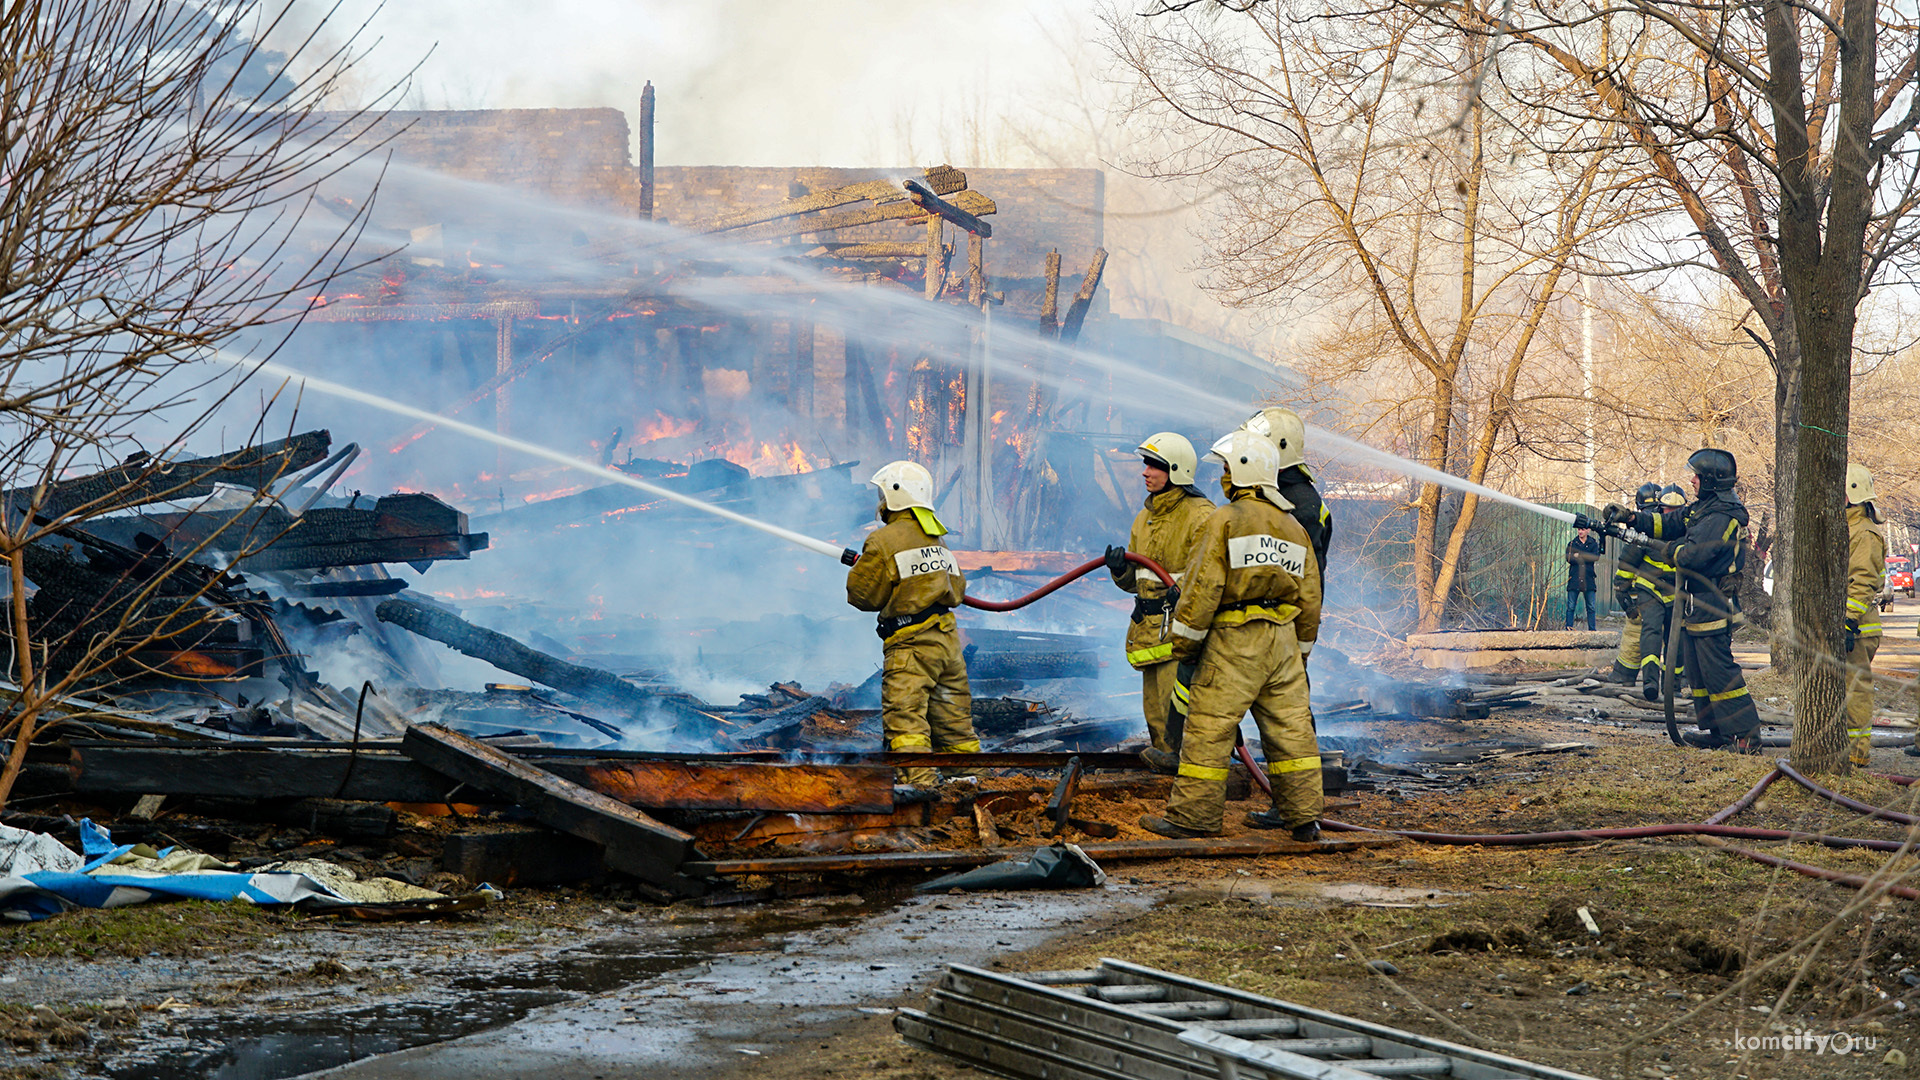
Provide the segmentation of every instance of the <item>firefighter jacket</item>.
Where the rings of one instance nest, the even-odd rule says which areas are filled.
[[[1168,630],[1176,659],[1188,660],[1198,656],[1210,630],[1256,621],[1293,625],[1302,653],[1309,652],[1317,636],[1321,612],[1321,581],[1306,532],[1292,516],[1254,489],[1229,488],[1230,502],[1212,511],[1203,528],[1201,539],[1181,581],[1181,596]]]
[[[1715,492],[1686,506],[1657,512],[1636,513],[1633,528],[1658,540],[1671,542],[1669,563],[1676,568],[1680,591],[1695,597],[1695,615],[1687,620],[1689,628],[1701,631],[1722,627],[1736,611],[1739,576],[1744,569],[1748,547],[1746,530],[1749,522],[1748,510],[1729,492]]]
[[[1294,506],[1290,512],[1307,533],[1315,556],[1316,564],[1324,584],[1327,554],[1333,533],[1333,518],[1313,483],[1313,478],[1304,466],[1296,465],[1281,470],[1277,478],[1280,494]]]
[[[1577,534],[1566,544],[1565,559],[1568,565],[1567,592],[1585,592],[1597,590],[1595,566],[1602,556],[1604,550],[1601,539],[1596,535],[1590,535],[1586,541],[1581,541]]]
[[[1849,554],[1845,617],[1857,621],[1859,636],[1866,637],[1882,633],[1878,602],[1885,576],[1886,545],[1883,532],[1871,509],[1871,503],[1847,506],[1845,513],[1849,532]]]
[[[1128,550],[1152,559],[1168,570],[1177,582],[1192,556],[1214,503],[1191,487],[1171,486],[1147,496],[1143,509],[1136,515],[1130,532]],[[1161,640],[1166,587],[1155,574],[1128,563],[1123,573],[1113,575],[1116,586],[1137,596],[1126,638],[1126,659],[1136,670],[1172,659],[1173,644]]]
[[[883,526],[870,534],[847,578],[847,602],[858,610],[878,613],[880,636],[888,646],[932,627],[951,631],[956,627],[950,612],[965,596],[965,579],[953,555],[941,539],[930,533],[913,510],[886,511]]]
[[[1616,596],[1624,596],[1629,587],[1637,587],[1647,592],[1663,603],[1671,603],[1674,597],[1675,570],[1671,564],[1662,561],[1658,552],[1637,544],[1623,544],[1615,572]]]

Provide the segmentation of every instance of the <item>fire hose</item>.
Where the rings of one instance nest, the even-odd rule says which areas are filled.
[[[1702,822],[1665,823],[1655,825],[1526,833],[1456,834],[1394,829],[1375,829],[1326,818],[1321,824],[1327,831],[1384,833],[1420,843],[1456,846],[1528,846],[1574,842],[1637,839],[1675,835],[1692,835],[1719,838],[1805,842],[1836,848],[1856,848],[1893,853],[1914,851],[1913,841],[1880,840],[1727,825],[1727,821],[1751,806],[1772,783],[1783,777],[1794,781],[1812,794],[1870,818],[1911,825],[1919,821],[1914,816],[1856,801],[1819,785],[1781,760],[1744,796]],[[1905,899],[1920,900],[1920,891],[1906,886],[1893,885],[1728,844],[1718,844],[1723,849],[1761,863],[1856,889],[1877,888]],[[1895,782],[1913,778],[1888,776]]]

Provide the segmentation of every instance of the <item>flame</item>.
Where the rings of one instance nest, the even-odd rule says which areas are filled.
[[[523,497],[523,503],[532,504],[551,500],[579,493],[587,489],[589,485],[583,483],[548,491],[529,494]]]
[[[650,442],[660,439],[684,436],[698,428],[700,421],[675,418],[656,410],[654,421],[644,424],[637,432],[633,442],[637,444]]]
[[[748,440],[716,448],[716,456],[746,468],[752,476],[792,475],[811,472],[831,464],[826,459],[812,457],[796,442],[791,441],[781,444]]]
[[[461,601],[484,599],[503,599],[511,595],[505,592],[480,587],[469,589],[446,589],[433,591],[432,595],[448,600]]]

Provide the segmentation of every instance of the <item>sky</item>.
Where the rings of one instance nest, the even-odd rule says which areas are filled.
[[[382,5],[371,0],[343,0],[332,24],[343,28],[365,23],[376,44],[363,68],[370,85],[389,84],[418,62],[404,108],[615,107],[637,118],[643,85],[651,79],[658,95],[658,163],[674,165],[898,165],[922,163],[963,148],[956,141],[1002,117],[1045,107],[1037,99],[1061,93],[1075,64],[1101,63],[1093,0],[972,0],[965,4],[911,4],[890,0],[562,0],[536,5],[488,0],[410,0]]]

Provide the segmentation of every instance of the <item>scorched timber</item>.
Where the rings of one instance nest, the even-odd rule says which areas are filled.
[[[149,458],[131,461],[95,474],[51,485],[40,503],[39,514],[55,518],[81,509],[91,513],[113,512],[159,501],[189,501],[213,494],[216,484],[258,490],[284,478],[290,482],[297,472],[325,459],[331,443],[330,432],[320,430],[222,455],[168,463]],[[27,506],[33,492],[25,488],[8,491],[6,498],[16,511]]]
[[[445,801],[459,782],[390,749],[338,746],[265,749],[185,746],[151,746],[85,741],[71,747],[68,769],[75,791],[92,794],[144,794],[249,798],[339,798],[380,802],[435,803]],[[745,810],[796,813],[892,813],[892,769],[877,765],[818,765],[558,757],[522,753],[510,755],[555,776],[631,805],[652,809]]]
[[[607,671],[573,664],[529,647],[505,635],[472,624],[446,611],[402,599],[382,601],[375,610],[378,619],[440,642],[460,652],[571,695],[641,716],[662,707],[662,696],[645,691]]]
[[[1032,854],[1029,848],[996,850],[928,851],[687,862],[682,869],[686,874],[702,876],[733,876],[751,874],[921,870],[980,865]],[[1111,860],[1326,854],[1401,843],[1400,837],[1374,834],[1347,834],[1306,844],[1286,838],[1231,837],[1182,840],[1122,841],[1078,845],[1096,860]]]
[[[370,507],[315,507],[297,518],[277,504],[265,504],[238,511],[202,512],[99,519],[86,525],[87,532],[127,545],[138,533],[156,534],[175,551],[201,546],[232,554],[236,568],[251,571],[315,569],[384,563],[407,563],[419,566],[438,560],[463,560],[489,545],[487,533],[469,533],[467,516],[429,494],[400,494],[381,497]]]
[[[402,751],[426,767],[519,805],[544,825],[604,846],[606,866],[685,896],[702,895],[707,885],[680,870],[689,860],[701,858],[693,837],[607,796],[573,784],[461,734],[432,725],[410,727],[402,741]]]

